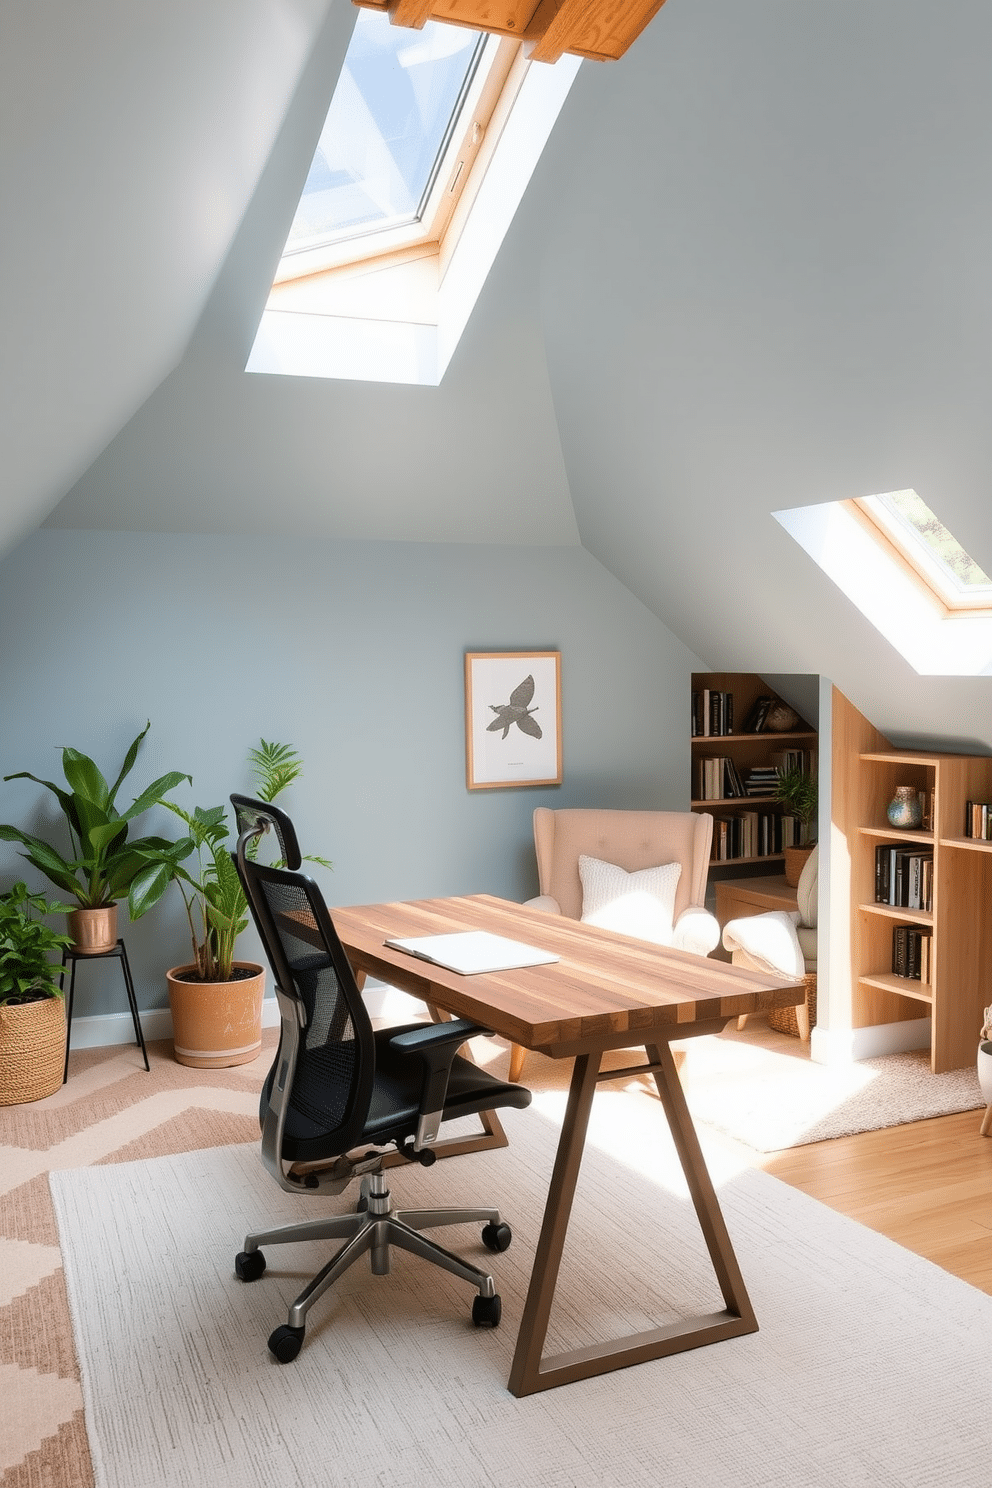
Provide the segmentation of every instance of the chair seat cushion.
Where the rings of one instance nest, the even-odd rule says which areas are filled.
[[[618,866],[586,855],[580,855],[578,861],[583,893],[582,922],[666,946],[672,945],[675,898],[682,869],[681,863],[673,862],[629,872]]]

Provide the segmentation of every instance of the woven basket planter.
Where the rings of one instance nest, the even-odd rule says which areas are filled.
[[[0,1106],[34,1101],[54,1093],[63,1083],[66,1043],[65,1009],[62,998],[46,998],[32,1003],[0,1006]]]
[[[800,1036],[796,1006],[787,1006],[770,1010],[768,1014],[768,1025],[777,1031],[796,1037]],[[803,979],[806,1006],[808,1010],[810,1030],[815,1026],[816,1012],[817,973],[806,973]]]

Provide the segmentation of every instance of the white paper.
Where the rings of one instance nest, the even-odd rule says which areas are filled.
[[[468,975],[557,962],[560,956],[530,945],[485,932],[476,931],[421,937],[386,939],[385,944],[462,974]]]

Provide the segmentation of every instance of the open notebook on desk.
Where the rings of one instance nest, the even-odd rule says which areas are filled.
[[[461,974],[468,975],[557,962],[560,956],[527,944],[486,932],[476,931],[417,937],[386,939],[385,944]]]

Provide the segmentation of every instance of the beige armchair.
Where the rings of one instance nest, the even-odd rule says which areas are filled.
[[[796,1034],[804,1041],[809,1039],[811,1026],[816,1020],[818,870],[818,847],[814,849],[803,868],[797,885],[797,911],[776,911],[730,920],[723,929],[723,945],[731,954],[732,963],[743,968],[802,981],[806,992],[804,1003],[795,1008],[788,1007],[769,1012],[769,1024],[780,1031]],[[738,1027],[743,1028],[747,1015],[738,1019]]]
[[[583,917],[583,886],[578,859],[583,855],[632,873],[676,863],[682,867],[675,890],[670,945],[705,956],[719,943],[720,929],[716,918],[704,907],[714,818],[706,813],[536,808],[533,823],[540,895],[526,902],[532,907],[578,920]],[[517,1080],[527,1051],[514,1044],[510,1060],[511,1080]]]

